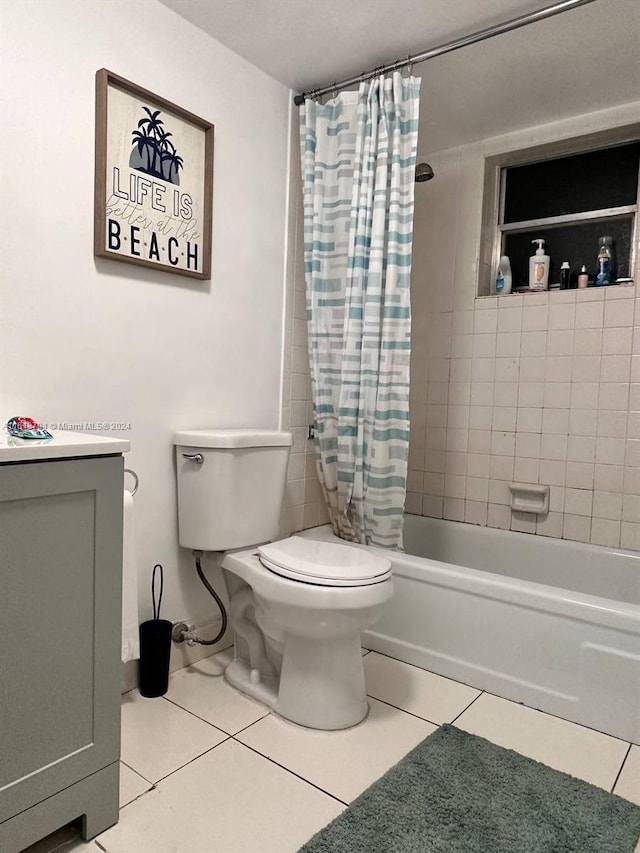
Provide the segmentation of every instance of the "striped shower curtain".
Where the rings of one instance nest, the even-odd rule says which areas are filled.
[[[362,83],[359,92],[343,92],[325,105],[308,100],[301,111],[301,150],[304,193],[304,244],[310,357],[315,421],[319,451],[318,468],[334,531],[343,539],[401,549],[409,438],[410,284],[414,195],[420,79],[395,74]]]

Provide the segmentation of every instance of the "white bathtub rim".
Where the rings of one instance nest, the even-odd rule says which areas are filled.
[[[427,567],[430,574],[429,582],[442,587],[458,590],[484,597],[507,601],[529,609],[544,611],[634,634],[640,633],[640,605],[603,598],[597,596],[496,574],[477,569],[449,564],[423,557],[416,557],[402,552],[392,553],[385,549],[380,549],[391,558],[394,575],[424,582]],[[329,524],[296,533],[306,538],[327,539],[362,548],[377,547],[345,542],[335,537]],[[583,546],[590,549],[598,546]]]

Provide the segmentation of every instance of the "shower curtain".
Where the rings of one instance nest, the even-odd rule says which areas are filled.
[[[344,539],[391,548],[401,548],[409,437],[410,279],[420,79],[396,74],[362,83],[358,92],[344,92],[324,105],[307,100],[301,111],[301,151],[304,197],[304,244],[310,359],[315,421],[319,451],[318,471],[335,533]]]

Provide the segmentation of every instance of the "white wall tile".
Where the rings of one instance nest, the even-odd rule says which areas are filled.
[[[444,505],[443,516],[445,519],[457,521],[464,521],[465,501],[460,499],[445,497],[444,500]]]
[[[640,551],[640,523],[632,523],[623,521],[621,525],[621,537],[620,546],[624,549]]]
[[[551,435],[568,435],[569,429],[569,409],[545,408],[543,411],[543,433]]]
[[[543,403],[544,408],[561,409],[568,409],[570,406],[570,398],[571,386],[569,382],[559,382],[556,381],[545,384]]]
[[[515,452],[516,457],[538,459],[540,458],[541,438],[540,433],[522,433],[518,432],[516,435]]]
[[[595,517],[620,521],[622,517],[623,498],[623,494],[596,490],[593,494],[593,516]]]
[[[572,377],[572,370],[573,362],[571,356],[553,356],[547,355],[545,362],[545,382],[570,382]]]
[[[629,355],[603,355],[601,359],[600,382],[617,382],[626,383],[630,381],[630,365],[631,361]]]
[[[569,356],[573,354],[574,350],[574,330],[552,330],[547,333],[547,346],[546,351],[547,355],[564,356]]]
[[[527,331],[522,333],[521,340],[521,347],[520,352],[522,356],[542,356],[546,355],[547,331]],[[556,354],[564,354],[562,353],[553,353]]]
[[[564,486],[566,477],[566,461],[541,459],[539,469],[539,483],[548,485]]]
[[[569,434],[572,436],[595,436],[597,429],[597,411],[590,409],[577,409],[572,408],[569,412]]]
[[[598,405],[599,389],[599,384],[595,381],[575,381],[575,376],[571,390],[571,407],[576,409],[587,410],[597,409]]]
[[[528,408],[541,408],[543,405],[545,387],[543,382],[521,382],[518,391],[518,406]]]
[[[514,463],[514,470],[513,481],[521,483],[529,483],[538,484],[540,460],[536,457],[525,458],[516,456]],[[516,453],[518,452],[516,441]]]
[[[622,491],[624,484],[624,468],[620,465],[603,464],[596,462],[594,473],[594,489],[611,492],[618,492]]]
[[[592,513],[592,506],[593,492],[588,489],[566,488],[565,492],[564,511],[575,515],[588,516],[590,517]]]
[[[465,522],[477,525],[486,526],[488,514],[488,507],[486,502],[482,502],[470,500],[465,500]]]
[[[490,458],[490,478],[510,482],[514,481],[514,457],[510,456],[498,456],[492,455]]]
[[[522,329],[522,308],[506,308],[503,310],[499,310],[497,328],[498,333],[515,332],[520,332]]]
[[[494,405],[499,406],[514,407],[518,405],[518,382],[496,382],[494,389]],[[640,384],[638,384],[638,405],[637,407],[640,411]]]
[[[602,329],[576,329],[574,335],[574,355],[579,356],[596,355],[600,355],[602,351],[603,333]]]
[[[564,515],[560,512],[550,512],[545,518],[538,518],[536,526],[536,534],[557,538],[562,538],[563,531]]]
[[[604,301],[599,301],[595,302],[581,301],[576,305],[575,324],[575,329],[594,328],[600,328],[603,326],[604,312]]]
[[[526,382],[544,382],[546,375],[546,360],[539,357],[525,356],[520,359],[519,374],[518,378],[521,383]]]
[[[592,544],[617,548],[620,544],[621,530],[621,525],[620,521],[604,519],[594,517],[592,521],[590,540]]]
[[[523,332],[527,331],[542,330],[546,331],[549,328],[557,328],[549,325],[549,310],[548,305],[544,305],[538,306],[525,303],[522,318],[522,328]]]
[[[602,354],[631,354],[632,347],[633,330],[630,325],[625,328],[604,328],[602,338]],[[620,304],[627,306],[625,302],[621,302]]]
[[[595,459],[595,450],[596,438],[593,436],[572,436],[568,443],[567,460],[571,462],[579,462],[594,463]]]
[[[491,450],[492,455],[513,456],[515,455],[515,433],[507,431],[492,431]]]
[[[511,512],[510,507],[491,503],[488,506],[488,518],[487,522],[490,527],[507,530],[510,530],[511,520]]]
[[[549,307],[548,326],[549,330],[566,330],[574,328],[575,320],[575,303],[558,303],[554,301]]]
[[[594,479],[594,463],[574,462],[567,461],[566,476],[566,486],[578,489],[593,489]]]
[[[564,517],[563,532],[563,538],[574,541],[578,541],[586,543],[590,541],[591,519],[585,516],[581,516],[565,513]]]
[[[633,325],[633,312],[629,310],[628,306],[625,300],[606,300],[604,308],[604,325],[608,327],[624,327]]]

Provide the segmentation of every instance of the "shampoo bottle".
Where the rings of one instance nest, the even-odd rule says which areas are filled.
[[[539,244],[535,254],[530,257],[529,266],[529,291],[546,291],[548,288],[548,281],[550,261],[550,257],[544,251],[544,239],[538,238],[530,242]]]
[[[594,277],[594,285],[598,286],[610,284],[614,281],[613,241],[611,236],[603,236],[599,238],[599,249],[597,259],[597,265]]]
[[[495,289],[496,295],[506,295],[511,293],[512,287],[512,277],[510,261],[508,256],[501,256],[499,264],[496,278]]]

